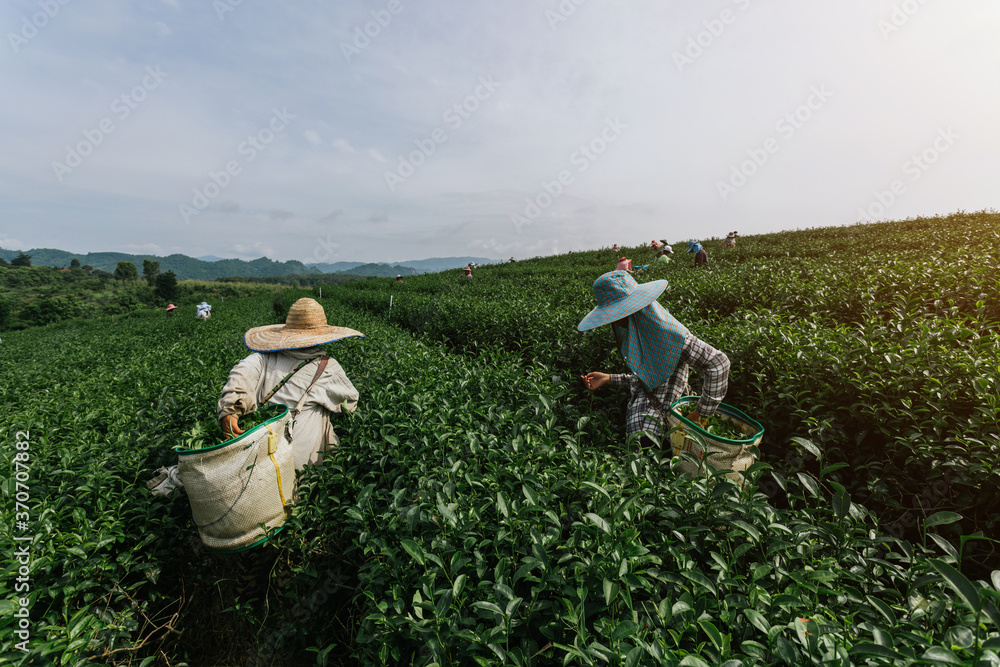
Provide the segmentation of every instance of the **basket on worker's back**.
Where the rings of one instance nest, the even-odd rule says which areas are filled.
[[[743,484],[743,472],[755,462],[763,439],[764,429],[762,425],[733,406],[722,403],[713,417],[717,418],[741,434],[743,438],[728,438],[711,432],[689,420],[682,414],[681,408],[698,403],[699,396],[685,396],[671,404],[668,415],[668,425],[672,430],[670,436],[674,457],[686,452],[702,462],[700,466],[685,457],[679,465],[680,471],[694,474],[707,473],[709,468],[729,471],[725,475],[738,484]]]
[[[265,421],[247,430],[241,435],[213,447],[196,450],[179,450],[178,475],[186,490],[203,543],[212,550],[232,552],[254,547],[267,541],[268,531],[283,526],[292,502],[296,477],[293,449],[289,436],[292,424],[329,362],[329,356],[321,355],[302,361],[275,386],[260,402],[261,407],[254,413],[266,417]],[[318,362],[312,379],[294,408],[268,402],[293,376],[314,362]]]
[[[257,546],[267,540],[269,530],[281,529],[292,500],[296,477],[292,446],[287,438],[287,426],[292,417],[292,411],[284,405],[269,405],[257,412],[265,411],[266,420],[236,437],[211,447],[195,450],[178,450],[178,473],[190,502],[193,516],[203,542],[209,549],[226,552],[237,551]]]

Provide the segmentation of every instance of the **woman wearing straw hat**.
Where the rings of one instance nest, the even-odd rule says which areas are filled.
[[[598,306],[585,316],[578,326],[582,332],[606,324],[611,324],[621,353],[633,374],[608,374],[600,372],[591,372],[581,377],[589,390],[593,391],[605,385],[630,387],[631,393],[627,414],[626,430],[628,434],[639,434],[645,445],[651,444],[645,434],[653,434],[662,439],[665,425],[665,414],[673,402],[680,398],[687,385],[689,369],[695,369],[703,378],[703,389],[695,411],[687,417],[703,425],[714,414],[727,392],[730,361],[726,355],[693,335],[656,301],[667,287],[666,279],[639,284],[626,272],[616,270],[600,276],[593,285]]]
[[[356,409],[359,394],[336,360],[326,355],[320,345],[363,334],[352,329],[328,325],[322,305],[310,298],[301,298],[290,307],[285,324],[257,327],[245,332],[244,343],[253,352],[232,368],[217,405],[217,413],[224,437],[230,439],[244,433],[238,423],[239,418],[255,411],[259,405],[269,403],[296,406],[305,396],[290,433],[295,468],[300,469],[307,464],[321,463],[324,451],[339,441],[330,421],[330,415]],[[161,468],[146,485],[153,495],[168,497],[182,485],[175,465]]]
[[[322,462],[323,451],[339,442],[329,419],[330,415],[356,409],[359,394],[337,361],[326,355],[320,345],[355,336],[364,336],[360,332],[344,327],[328,325],[325,312],[318,302],[310,298],[303,298],[296,301],[289,309],[285,324],[255,327],[245,333],[245,346],[254,352],[232,368],[218,404],[217,412],[224,436],[234,437],[243,433],[238,424],[239,417],[253,412],[260,403],[271,403],[295,406],[304,395],[308,396],[294,420],[294,429],[291,435],[296,470],[305,465]]]

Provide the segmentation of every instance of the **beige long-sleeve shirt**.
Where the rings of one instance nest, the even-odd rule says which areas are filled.
[[[311,389],[290,431],[296,470],[305,465],[322,462],[322,452],[330,446],[338,444],[338,439],[330,421],[330,415],[356,410],[359,394],[337,361],[330,357],[326,370]],[[254,411],[266,395],[303,360],[325,354],[321,348],[313,347],[304,349],[265,353],[253,353],[233,367],[218,403],[218,418],[234,414],[241,417]],[[267,403],[295,407],[314,377],[319,361],[307,365],[294,375]]]

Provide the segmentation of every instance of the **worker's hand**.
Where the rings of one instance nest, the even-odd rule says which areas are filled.
[[[244,433],[244,430],[240,429],[238,425],[238,419],[236,415],[228,415],[221,418],[220,423],[224,436],[231,438],[238,436]]]
[[[687,415],[687,419],[692,422],[703,428],[707,425],[708,419],[707,417],[703,417],[695,410]]]
[[[607,384],[610,380],[610,375],[599,372],[592,372],[580,377],[589,390],[593,391]]]

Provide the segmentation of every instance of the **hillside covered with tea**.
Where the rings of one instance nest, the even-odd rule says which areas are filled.
[[[727,401],[765,426],[760,458],[741,489],[721,475],[694,478],[680,473],[669,449],[643,448],[623,436],[624,394],[586,391],[578,377],[589,371],[625,371],[608,326],[580,334],[575,325],[595,304],[591,285],[618,260],[609,248],[481,267],[468,280],[455,271],[226,298],[207,321],[143,309],[109,320],[74,319],[2,334],[0,437],[3,441],[4,553],[28,549],[28,573],[13,556],[3,563],[0,656],[11,664],[104,665],[833,665],[1000,664],[1000,466],[1000,213],[958,213],[949,216],[741,237],[733,249],[703,238],[710,264],[696,269],[677,238],[672,262],[636,272],[638,282],[665,278],[669,285],[659,302],[699,337],[727,353],[732,363]],[[334,459],[300,474],[297,508],[283,530],[254,556],[213,554],[201,547],[186,498],[154,498],[144,483],[213,412],[230,367],[247,354],[241,335],[251,327],[281,321],[289,303],[302,295],[320,299],[330,321],[366,334],[328,346],[361,394],[357,413],[334,422],[342,443]],[[19,608],[30,609],[28,654],[18,650]],[[624,248],[636,267],[652,263],[652,250]],[[264,574],[247,581],[247,557],[266,560]]]

